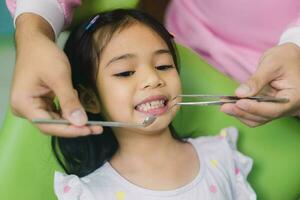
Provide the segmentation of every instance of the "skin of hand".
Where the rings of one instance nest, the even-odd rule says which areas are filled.
[[[234,104],[225,104],[221,106],[221,111],[237,118],[245,124],[251,127],[255,127],[266,123],[274,119],[285,116],[300,116],[300,47],[292,43],[286,43],[272,48],[266,51],[261,58],[256,72],[244,83],[237,88],[235,92],[238,97],[245,97],[257,95],[265,95],[288,98],[290,102],[284,103],[256,102],[257,101],[243,99],[238,101]]]
[[[26,118],[30,120],[34,118],[56,118],[54,119],[64,118],[70,121],[73,125],[68,125],[38,124],[37,127],[44,133],[64,137],[73,137],[101,133],[103,129],[99,126],[84,126],[87,120],[87,116],[78,98],[77,93],[73,88],[71,78],[70,64],[65,54],[54,42],[54,33],[47,21],[37,15],[28,13],[24,13],[17,18],[16,23],[16,32],[15,36],[16,42],[16,63],[14,73],[10,100],[13,113],[18,116]],[[55,96],[58,98],[62,111],[57,111],[54,107],[53,100]]]

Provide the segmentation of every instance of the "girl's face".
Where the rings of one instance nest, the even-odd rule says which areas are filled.
[[[99,91],[101,107],[101,111],[108,120],[117,121],[141,123],[147,115],[157,115],[158,117],[153,124],[143,129],[146,131],[156,131],[166,129],[179,108],[174,107],[170,110],[167,109],[175,102],[170,101],[176,96],[181,93],[181,86],[179,76],[176,69],[170,51],[162,38],[156,33],[146,26],[138,23],[132,25],[114,34],[114,35],[102,52],[99,67],[97,82],[97,86]]]

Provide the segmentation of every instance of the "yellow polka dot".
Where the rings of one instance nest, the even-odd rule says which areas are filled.
[[[218,161],[214,159],[211,160],[211,164],[213,167],[217,167],[218,163]]]
[[[117,200],[125,200],[125,192],[119,191],[120,192],[116,192],[116,196]]]
[[[221,130],[221,131],[220,135],[225,138],[226,136],[227,138],[227,133],[226,129],[225,129]]]

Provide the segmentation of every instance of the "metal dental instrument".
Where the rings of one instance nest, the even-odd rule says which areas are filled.
[[[284,103],[289,102],[289,99],[285,98],[278,98],[266,96],[254,96],[250,97],[240,98],[236,96],[226,95],[213,95],[193,94],[180,94],[175,97],[170,101],[174,101],[177,97],[184,97],[204,99],[218,99],[220,100],[206,101],[199,101],[191,102],[193,101],[187,102],[188,101],[177,102],[170,106],[168,109],[169,110],[175,106],[177,105],[184,106],[199,106],[218,105],[222,105],[226,103],[234,103],[241,99],[247,99],[254,100],[258,102],[265,102]],[[154,116],[147,116],[142,123],[131,123],[123,122],[101,121],[89,121],[88,120],[87,125],[98,125],[112,127],[124,127],[141,128],[146,127],[153,123],[156,119],[158,117]],[[70,121],[65,120],[49,119],[32,119],[33,124],[34,123],[45,124],[62,124],[71,125]]]
[[[226,95],[211,95],[193,94],[181,94],[172,99],[174,100],[179,97],[199,98],[202,99],[218,99],[220,100],[207,101],[203,101],[191,102],[193,101],[188,102],[186,101],[178,102],[171,106],[172,107],[176,105],[195,106],[199,106],[218,105],[222,105],[226,103],[234,103],[241,99],[246,99],[255,100],[258,102],[265,102],[284,103],[289,102],[289,99],[285,98],[278,98],[267,96],[254,96],[250,97],[240,98],[236,96]]]
[[[98,125],[112,127],[118,127],[137,128],[141,128],[146,127],[153,123],[155,121],[156,117],[154,116],[147,116],[142,123],[132,123],[122,122],[104,121],[89,121],[88,120],[87,125]],[[43,124],[60,124],[71,125],[71,123],[70,122],[66,120],[48,119],[32,119],[33,124],[34,123]]]

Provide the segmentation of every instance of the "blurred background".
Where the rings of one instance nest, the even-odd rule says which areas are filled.
[[[6,7],[5,1],[3,0],[1,1],[0,2],[0,127],[2,127],[4,116],[8,107],[9,101],[9,90],[11,83],[13,68],[14,66],[15,54],[13,36],[14,32],[13,23],[13,21]]]

